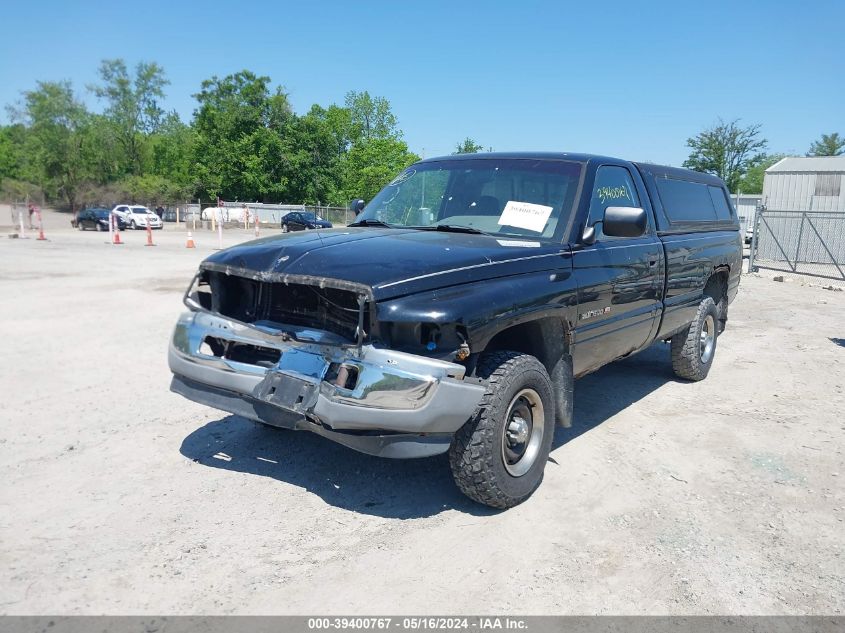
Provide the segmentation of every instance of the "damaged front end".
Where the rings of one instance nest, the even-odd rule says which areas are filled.
[[[191,400],[271,425],[298,430],[310,430],[362,452],[388,457],[421,457],[447,451],[453,433],[465,423],[485,391],[477,381],[465,380],[464,365],[391,349],[378,343],[375,304],[371,288],[347,281],[309,276],[258,272],[205,262],[185,296],[185,304],[190,310],[179,318],[169,347],[169,364],[174,376],[171,389]]]

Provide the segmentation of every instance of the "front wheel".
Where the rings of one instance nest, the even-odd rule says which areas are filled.
[[[474,501],[503,510],[517,505],[527,499],[541,483],[554,435],[554,401],[552,384],[546,369],[534,356],[511,351],[501,351],[485,354],[478,360],[477,375],[486,381],[487,389],[476,410],[466,424],[456,433],[449,450],[449,460],[454,479],[459,489]]]
[[[134,220],[132,220],[129,225],[132,230],[137,230],[137,226]]]
[[[705,297],[700,303],[695,318],[688,327],[674,335],[671,339],[671,352],[673,369],[676,375],[687,380],[696,381],[703,380],[709,373],[715,354],[718,335],[719,312],[715,303],[711,297]]]

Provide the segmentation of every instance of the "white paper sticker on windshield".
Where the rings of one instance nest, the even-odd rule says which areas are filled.
[[[498,221],[498,225],[504,225],[521,228],[536,232],[541,233],[544,229],[553,209],[553,207],[524,202],[508,201]]]
[[[524,248],[541,247],[541,242],[518,240],[508,240],[498,239],[497,241],[500,245],[508,247],[522,247]]]

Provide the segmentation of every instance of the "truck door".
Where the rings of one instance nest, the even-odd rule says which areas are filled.
[[[653,216],[643,187],[636,186],[635,176],[624,166],[605,165],[598,167],[591,197],[587,226],[595,225],[597,238],[594,244],[573,247],[573,266],[578,289],[577,322],[574,331],[573,362],[576,375],[584,373],[641,348],[649,343],[653,326],[660,313],[664,276],[664,257],[662,245],[656,236]],[[605,209],[610,206],[645,207],[649,217],[649,225],[644,236],[632,238],[606,236],[600,229]]]

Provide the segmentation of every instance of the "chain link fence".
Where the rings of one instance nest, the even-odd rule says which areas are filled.
[[[163,219],[167,222],[176,222],[192,224],[199,228],[211,228],[212,223],[221,219],[224,227],[231,225],[251,225],[257,220],[262,227],[271,227],[280,228],[282,219],[290,212],[299,211],[313,212],[318,216],[329,221],[335,226],[345,226],[354,220],[354,213],[345,207],[251,203],[221,201],[219,204],[185,203],[181,205],[170,205],[164,210]]]
[[[749,270],[767,269],[812,276],[834,281],[839,285],[845,285],[845,213],[841,212],[775,210],[762,208],[757,213],[749,260]]]

